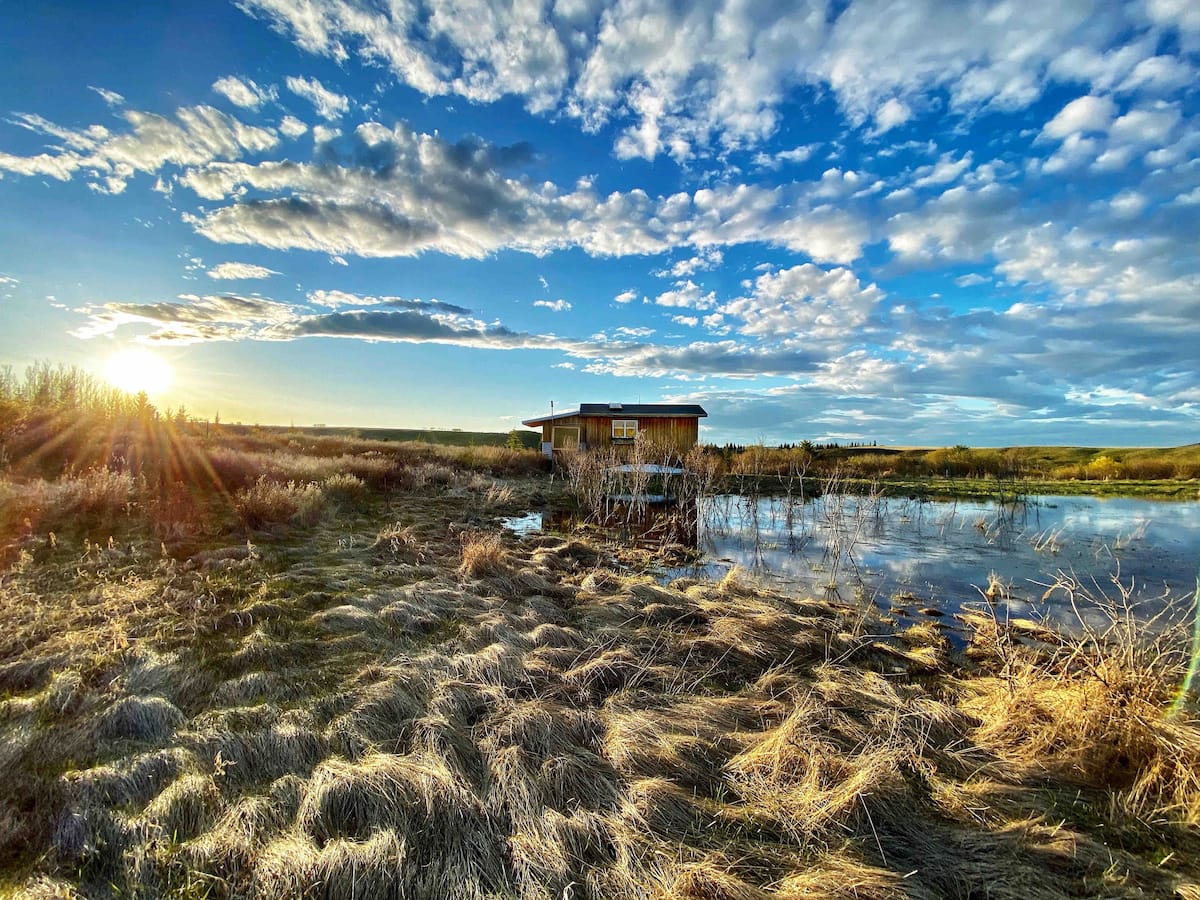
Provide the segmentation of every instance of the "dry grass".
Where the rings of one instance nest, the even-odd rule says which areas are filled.
[[[320,518],[325,508],[327,499],[325,491],[316,483],[299,484],[294,481],[278,483],[261,476],[252,486],[239,492],[235,498],[234,504],[238,514],[249,527],[258,528],[272,524],[293,522],[304,525],[314,525]]]
[[[1000,621],[978,619],[967,654],[953,653],[942,629],[928,624],[896,633],[868,609],[777,595],[736,569],[718,582],[660,583],[585,541],[545,537],[521,542],[501,537],[487,517],[528,497],[526,485],[494,480],[518,460],[472,447],[385,458],[383,449],[340,440],[285,449],[248,440],[220,459],[232,484],[239,466],[273,453],[271,478],[244,480],[229,494],[264,533],[199,532],[175,555],[142,532],[112,543],[28,533],[0,580],[0,768],[0,896],[110,896],[586,898],[949,897],[1055,898],[1189,895],[1200,881],[1200,736],[1194,704],[1170,710],[1188,650],[1168,622],[1152,634],[1120,606],[1076,640],[1027,640]],[[1104,608],[1105,601],[1064,580],[1083,609]],[[143,526],[135,484],[130,529]]]
[[[462,555],[459,572],[474,577],[497,574],[506,568],[506,556],[502,536],[498,533],[482,533],[476,532],[462,535]]]

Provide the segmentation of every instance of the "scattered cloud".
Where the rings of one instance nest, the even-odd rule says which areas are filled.
[[[881,135],[911,120],[914,116],[914,112],[907,103],[893,97],[883,102],[874,113],[875,126],[872,130],[872,134]]]
[[[114,134],[105,126],[94,125],[84,129],[67,129],[33,115],[18,115],[17,120],[21,126],[61,141],[49,152],[26,157],[0,152],[0,169],[23,175],[44,175],[66,182],[81,172],[94,179],[90,184],[101,192],[119,194],[136,172],[154,173],[166,166],[198,166],[217,160],[236,159],[248,153],[259,153],[278,146],[279,138],[272,130],[248,125],[210,106],[178,108],[173,119],[141,111],[125,110],[121,115],[128,127],[127,131]]]
[[[237,262],[225,262],[207,270],[206,273],[210,278],[228,280],[253,279],[265,279],[281,273],[263,266]]]
[[[621,304],[627,304],[637,299],[639,295],[637,291],[631,289],[629,290],[623,291],[614,297],[614,302]]]
[[[277,99],[277,91],[273,86],[261,87],[251,79],[232,76],[226,76],[217,80],[212,86],[213,90],[222,95],[235,105],[244,108],[257,110],[265,103]]]
[[[769,339],[778,336],[794,336],[809,341],[841,342],[852,336],[857,340],[884,298],[884,293],[875,284],[863,285],[854,273],[844,267],[826,271],[810,262],[776,272],[765,273],[754,280],[751,293],[721,306],[719,311],[723,316],[741,321],[735,330],[740,334]]]
[[[685,246],[701,250],[706,265],[719,258],[721,246],[763,241],[824,260],[844,263],[858,258],[869,235],[867,223],[852,210],[830,206],[800,183],[771,188],[742,185],[725,186],[654,198],[639,189],[600,197],[586,181],[568,192],[549,182],[534,182],[512,172],[527,164],[533,155],[529,145],[495,146],[472,138],[452,144],[437,136],[367,122],[336,145],[323,148],[321,162],[210,163],[189,169],[178,180],[206,200],[232,200],[232,204],[186,218],[201,235],[218,242],[369,257],[410,256],[431,250],[467,258],[480,258],[503,248],[538,254],[576,246],[597,257],[654,254]]]
[[[328,89],[317,78],[306,78],[298,76],[289,76],[286,80],[286,85],[291,92],[311,102],[320,116],[327,120],[333,121],[338,119],[349,111],[350,105],[349,98]]]
[[[307,294],[307,299],[310,304],[332,308],[382,305],[407,310],[421,310],[459,315],[470,315],[472,311],[464,307],[434,299],[429,300],[383,296],[361,295],[339,290],[325,290],[321,289],[312,291]]]
[[[112,106],[118,106],[124,104],[125,98],[117,92],[100,87],[92,86],[88,88],[98,94],[107,105]]]
[[[551,301],[542,299],[533,301],[533,307],[540,307],[548,309],[554,312],[560,312],[569,311],[572,307],[571,303],[562,299]]]
[[[771,153],[759,152],[753,158],[753,163],[758,167],[776,171],[787,164],[800,164],[810,159],[821,145],[813,143]]]
[[[782,103],[794,87],[811,84],[826,87],[849,122],[882,135],[927,113],[929,94],[944,93],[951,113],[967,116],[986,109],[1011,111],[1029,108],[1051,84],[1084,82],[1104,91],[1132,79],[1131,86],[1182,82],[1183,72],[1155,59],[1158,34],[1174,34],[1186,48],[1199,39],[1193,21],[1175,0],[1155,0],[1147,6],[1023,3],[1004,16],[951,0],[916,0],[899,13],[877,0],[853,0],[832,10],[820,0],[795,4],[784,11],[710,0],[681,5],[664,0],[616,4],[516,4],[500,10],[479,1],[424,0],[403,6],[365,7],[350,0],[241,0],[241,8],[262,19],[306,51],[343,63],[355,54],[369,64],[381,64],[414,89],[428,96],[456,95],[480,104],[515,95],[535,114],[566,114],[591,131],[615,124],[614,150],[619,158],[670,156],[682,161],[717,148],[731,149],[759,144],[779,129]],[[1123,53],[1112,53],[1113,44],[1132,35]],[[937,22],[938,40],[929,40],[931,22]]]
[[[654,301],[658,306],[673,307],[681,307],[700,310],[712,309],[716,302],[716,296],[714,291],[707,291],[689,279],[676,283],[673,289],[659,294]]]
[[[659,277],[679,279],[689,277],[700,271],[707,271],[720,266],[724,258],[723,252],[715,247],[708,247],[692,257],[679,260],[668,268],[654,272]]]
[[[307,125],[302,121],[295,117],[288,115],[281,120],[279,127],[280,133],[289,138],[294,139],[304,135],[309,130]]]
[[[1072,135],[1088,132],[1106,132],[1113,122],[1117,109],[1115,102],[1109,97],[1101,97],[1090,95],[1074,99],[1065,105],[1043,129],[1043,135],[1050,138],[1062,139]]]

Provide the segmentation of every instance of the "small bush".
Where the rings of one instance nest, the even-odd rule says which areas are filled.
[[[321,485],[326,495],[336,499],[353,500],[361,499],[367,492],[367,487],[364,481],[355,475],[348,472],[342,472],[327,477]]]
[[[238,493],[235,498],[235,508],[245,524],[251,527],[290,522],[305,525],[315,524],[320,518],[325,508],[327,497],[321,487],[315,483],[299,484],[293,481],[283,484],[268,480],[265,475],[260,477],[253,486]]]

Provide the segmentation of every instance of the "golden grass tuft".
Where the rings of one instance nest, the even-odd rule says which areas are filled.
[[[508,561],[501,534],[492,532],[469,532],[462,536],[462,554],[459,572],[467,576],[476,577],[500,574],[508,569]]]
[[[222,804],[221,794],[211,776],[189,775],[181,778],[170,785],[147,806],[144,814],[149,824],[166,838],[177,842],[187,840],[209,829],[214,822]]]
[[[830,835],[851,827],[864,812],[868,815],[867,800],[874,806],[888,800],[902,800],[906,787],[900,766],[912,758],[914,748],[906,746],[891,733],[845,734],[854,727],[848,721],[837,722],[837,716],[812,696],[798,705],[781,725],[767,733],[753,746],[732,760],[728,768],[733,787],[745,802],[747,815],[766,821],[801,844],[828,840]]]
[[[1082,785],[1114,791],[1128,811],[1144,817],[1200,825],[1200,720],[1189,711],[1169,718],[1163,697],[1145,693],[1147,687],[1110,659],[1091,671],[1066,674],[1049,671],[1040,665],[1024,665],[1004,678],[976,679],[967,684],[971,697],[962,706],[983,722],[974,739],[1012,763],[1041,770]]]
[[[766,900],[768,894],[763,890],[745,881],[731,870],[727,862],[718,858],[702,860],[679,867],[668,889],[657,896],[663,900]]]

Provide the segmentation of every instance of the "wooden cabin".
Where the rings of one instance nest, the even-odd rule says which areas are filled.
[[[584,403],[576,410],[523,420],[525,426],[542,428],[542,451],[549,457],[556,450],[585,450],[609,447],[632,446],[638,433],[642,433],[652,444],[670,447],[684,454],[698,442],[699,419],[707,416],[706,410],[695,404],[648,404]]]

